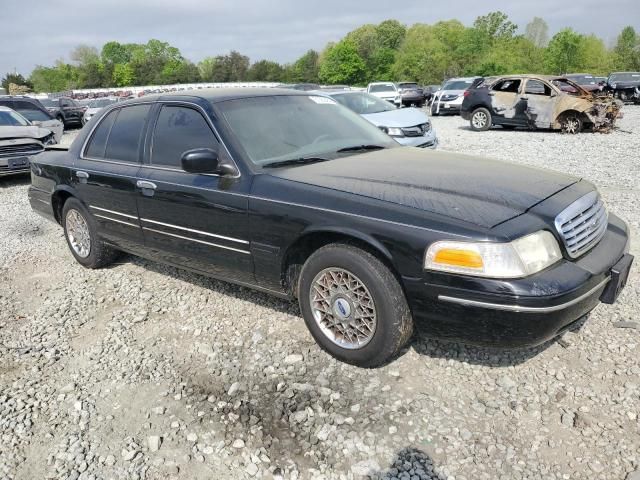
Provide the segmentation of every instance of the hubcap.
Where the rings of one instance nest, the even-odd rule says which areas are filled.
[[[313,316],[322,333],[335,344],[346,349],[359,349],[368,344],[374,335],[377,324],[376,308],[370,292],[361,280],[349,271],[339,268],[327,268],[318,273],[313,281],[310,293],[310,302]]]
[[[486,125],[487,121],[487,115],[483,112],[476,112],[473,117],[472,121],[475,128],[482,128]]]
[[[575,117],[570,117],[565,120],[564,127],[564,131],[567,133],[574,134],[572,133],[577,133],[579,126],[579,124],[578,119],[574,118]]]
[[[68,241],[75,253],[82,258],[86,258],[90,254],[91,242],[88,225],[84,217],[76,209],[70,209],[66,216],[66,225]]]

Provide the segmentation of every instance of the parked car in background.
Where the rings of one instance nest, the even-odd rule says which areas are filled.
[[[640,103],[640,72],[618,72],[610,74],[607,80],[607,91],[614,95],[617,98],[626,103]]]
[[[63,134],[64,127],[63,123],[53,117],[41,103],[38,99],[25,96],[0,96],[0,105],[15,111],[28,120],[31,124],[52,131],[54,135],[56,142],[60,142]]]
[[[585,90],[591,92],[598,92],[603,90],[605,85],[595,76],[590,74],[575,73],[571,74],[567,74],[562,76],[576,83],[581,86]]]
[[[40,101],[50,113],[55,118],[63,123],[65,127],[73,125],[82,125],[82,119],[85,109],[77,101],[67,97],[61,97],[54,99],[41,99]]]
[[[119,249],[290,299],[297,298],[306,324],[320,346],[340,360],[364,367],[380,366],[398,354],[410,339],[415,325],[434,336],[471,343],[513,347],[539,344],[555,337],[602,302],[613,304],[625,285],[633,259],[629,252],[629,226],[606,208],[593,184],[578,178],[541,169],[454,153],[401,147],[368,121],[328,97],[286,89],[208,89],[195,94],[171,94],[115,104],[101,111],[64,152],[47,152],[33,161],[29,201],[35,211],[61,224],[71,255],[86,268],[101,268],[116,260]]]
[[[440,90],[434,93],[431,105],[431,115],[436,116],[442,114],[459,114],[463,99],[464,92],[473,85],[473,83],[480,77],[467,77],[463,78],[454,78],[449,80],[444,83]]]
[[[384,131],[401,145],[425,148],[435,148],[438,143],[436,133],[428,116],[418,108],[398,108],[386,101],[365,92],[343,91],[324,92],[339,103],[354,111],[373,124]]]
[[[581,132],[585,127],[593,130],[608,131],[614,126],[622,105],[618,100],[603,96],[595,96],[585,90],[579,85],[563,77],[522,75],[497,77],[477,83],[474,87],[465,92],[461,113],[463,118],[470,121],[471,129],[478,131],[488,130],[493,125],[500,125],[504,128],[511,129],[518,127],[534,129],[555,129],[574,134]]]
[[[0,106],[0,177],[30,172],[30,157],[42,153],[46,145],[56,144],[53,132],[47,129],[32,125],[28,120],[18,113],[7,107]]]
[[[417,83],[413,82],[397,82],[396,85],[401,97],[401,101],[403,106],[420,106],[424,105],[425,99],[424,93],[421,87]]]
[[[425,98],[425,104],[430,105],[432,101],[434,95],[441,87],[441,85],[425,85],[427,86],[422,86],[423,93]]]
[[[88,103],[87,108],[84,113],[82,119],[82,125],[86,124],[94,115],[104,108],[115,103],[119,101],[117,98],[101,98],[99,99],[95,99]]]
[[[376,82],[370,83],[367,87],[367,93],[371,94],[377,97],[394,104],[400,106],[402,102],[401,95],[399,91],[397,86],[392,82]]]
[[[280,88],[284,88],[296,90],[307,91],[317,90],[320,89],[320,85],[311,83],[298,83],[296,84],[281,84],[276,87]]]

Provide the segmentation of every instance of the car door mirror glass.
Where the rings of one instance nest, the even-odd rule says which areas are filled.
[[[220,164],[217,153],[215,150],[208,148],[201,148],[197,149],[189,150],[182,154],[181,161],[182,169],[187,172],[192,173],[221,173]]]

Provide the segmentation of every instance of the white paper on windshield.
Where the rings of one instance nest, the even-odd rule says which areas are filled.
[[[337,104],[337,102],[331,98],[319,96],[309,96],[308,98],[318,104],[328,104],[333,105]]]

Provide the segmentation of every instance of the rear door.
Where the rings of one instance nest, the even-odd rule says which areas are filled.
[[[519,126],[523,126],[527,124],[525,113],[526,107],[522,102],[520,98],[520,88],[522,83],[521,79],[513,78],[506,78],[501,80],[492,86],[489,94],[491,98],[493,114],[495,123]]]
[[[136,184],[138,172],[140,168],[145,135],[152,103],[121,107],[110,111],[95,127],[74,166],[73,183],[77,192],[98,223],[101,235],[109,241],[126,249],[134,251],[143,245],[143,237],[136,204]]]
[[[181,158],[185,151],[198,148],[216,149],[221,157],[228,156],[206,115],[197,105],[189,103],[169,102],[160,105],[149,141],[148,157],[139,174],[137,201],[147,251],[164,261],[210,274],[217,277],[243,282],[253,282],[253,265],[250,249],[250,235],[247,217],[248,194],[250,179],[246,176],[229,177],[210,174],[195,174],[182,171]]]

